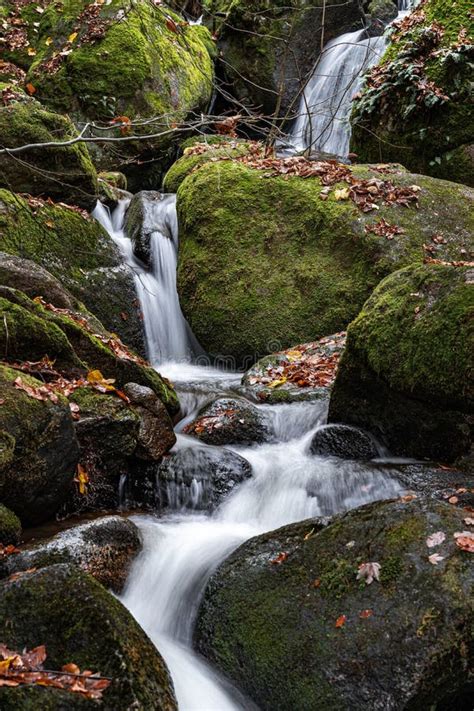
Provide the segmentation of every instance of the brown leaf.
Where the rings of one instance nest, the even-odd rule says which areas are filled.
[[[271,560],[270,563],[274,564],[279,565],[286,561],[288,557],[288,553],[286,552],[280,552],[277,556],[277,557]]]
[[[345,624],[347,619],[346,615],[342,614],[337,619],[335,623],[335,627],[338,628],[342,628]]]

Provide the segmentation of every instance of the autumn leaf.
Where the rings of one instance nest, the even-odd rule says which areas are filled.
[[[277,557],[271,560],[270,563],[273,564],[279,565],[286,561],[288,557],[288,553],[286,552],[282,552],[277,555]]]
[[[101,392],[114,391],[116,387],[112,386],[116,379],[105,379],[100,370],[93,370],[88,372],[87,376],[87,380],[93,387]]]
[[[310,539],[314,533],[315,528],[312,528],[309,532],[305,534],[304,539],[304,541],[306,541]]]
[[[448,500],[449,503],[453,505],[457,504],[459,500],[457,496],[451,496]]]
[[[349,199],[350,193],[350,192],[349,188],[344,188],[340,189],[336,189],[334,192],[334,196],[336,201],[340,201]]]
[[[47,37],[45,41],[45,44],[48,46],[52,44],[53,42],[53,41],[52,37]]]
[[[34,95],[32,94],[36,93],[36,87],[31,83],[27,83],[26,86],[26,90],[29,95]]]
[[[373,610],[369,609],[364,609],[366,610],[361,611],[359,615],[360,618],[362,619],[366,619],[372,616],[373,614]]]
[[[347,619],[346,615],[342,614],[337,619],[335,625],[336,628],[342,628],[345,624]]]
[[[32,47],[28,47],[28,48],[27,52],[28,56],[35,56],[36,54],[36,50]]]
[[[434,553],[428,557],[429,562],[434,565],[436,565],[443,560],[444,560],[444,557],[436,553]]]
[[[460,549],[467,552],[474,553],[474,533],[467,531],[462,532],[457,532],[453,534],[457,545]]]
[[[78,32],[74,32],[70,34],[68,38],[68,41],[72,43],[77,38],[78,34]]]
[[[464,523],[467,525],[474,525],[474,518],[470,517],[466,517],[465,519],[464,517]]]
[[[78,490],[81,495],[87,495],[87,485],[89,481],[89,477],[86,471],[82,465],[78,463],[77,468],[77,472],[76,476],[74,480],[78,485]]]
[[[427,538],[426,541],[426,545],[430,548],[434,547],[441,544],[446,538],[446,534],[442,531],[437,531],[439,532],[434,533]]]
[[[381,565],[377,562],[367,562],[359,565],[358,570],[357,576],[357,580],[365,580],[367,586],[375,580],[380,581],[380,575]]]

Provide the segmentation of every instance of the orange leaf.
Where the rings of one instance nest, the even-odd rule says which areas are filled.
[[[346,615],[342,614],[344,615],[339,616],[337,620],[336,619],[335,627],[338,628],[342,628],[345,624],[347,619]]]
[[[286,561],[288,557],[288,553],[284,552],[282,552],[278,554],[276,558],[271,560],[270,563],[279,565]]]
[[[360,618],[362,619],[366,619],[372,616],[373,612],[374,611],[370,609],[366,609],[362,611],[361,611],[359,615]]]
[[[36,87],[31,83],[27,83],[26,86],[26,90],[29,95],[33,95],[36,91]]]

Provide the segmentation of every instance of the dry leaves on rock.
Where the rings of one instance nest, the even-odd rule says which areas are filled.
[[[377,562],[367,562],[359,565],[358,570],[357,576],[357,580],[365,580],[366,585],[370,585],[374,580],[380,581],[380,575],[381,565]]]
[[[453,534],[455,539],[456,545],[462,550],[467,552],[474,553],[474,533],[469,531],[465,531],[461,532],[456,532]]]

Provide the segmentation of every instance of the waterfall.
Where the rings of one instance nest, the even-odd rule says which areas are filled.
[[[134,274],[135,286],[143,317],[146,344],[148,358],[153,365],[158,365],[171,360],[176,361],[188,362],[202,351],[181,311],[176,283],[178,244],[178,229],[175,194],[156,194],[161,197],[152,203],[154,230],[150,235],[150,245],[152,268],[148,269],[135,257],[131,240],[126,235],[124,229],[124,219],[130,200],[122,199],[112,214],[102,203],[98,202],[92,214],[106,230],[120,249],[123,258]]]
[[[304,90],[299,106],[298,115],[283,148],[283,152],[295,153],[323,153],[346,158],[349,152],[351,130],[349,122],[353,99],[363,84],[364,74],[368,69],[379,62],[387,45],[387,36],[368,37],[366,30],[362,30],[344,34],[331,41],[325,46],[315,69]],[[417,4],[417,0],[398,0],[399,19]]]

